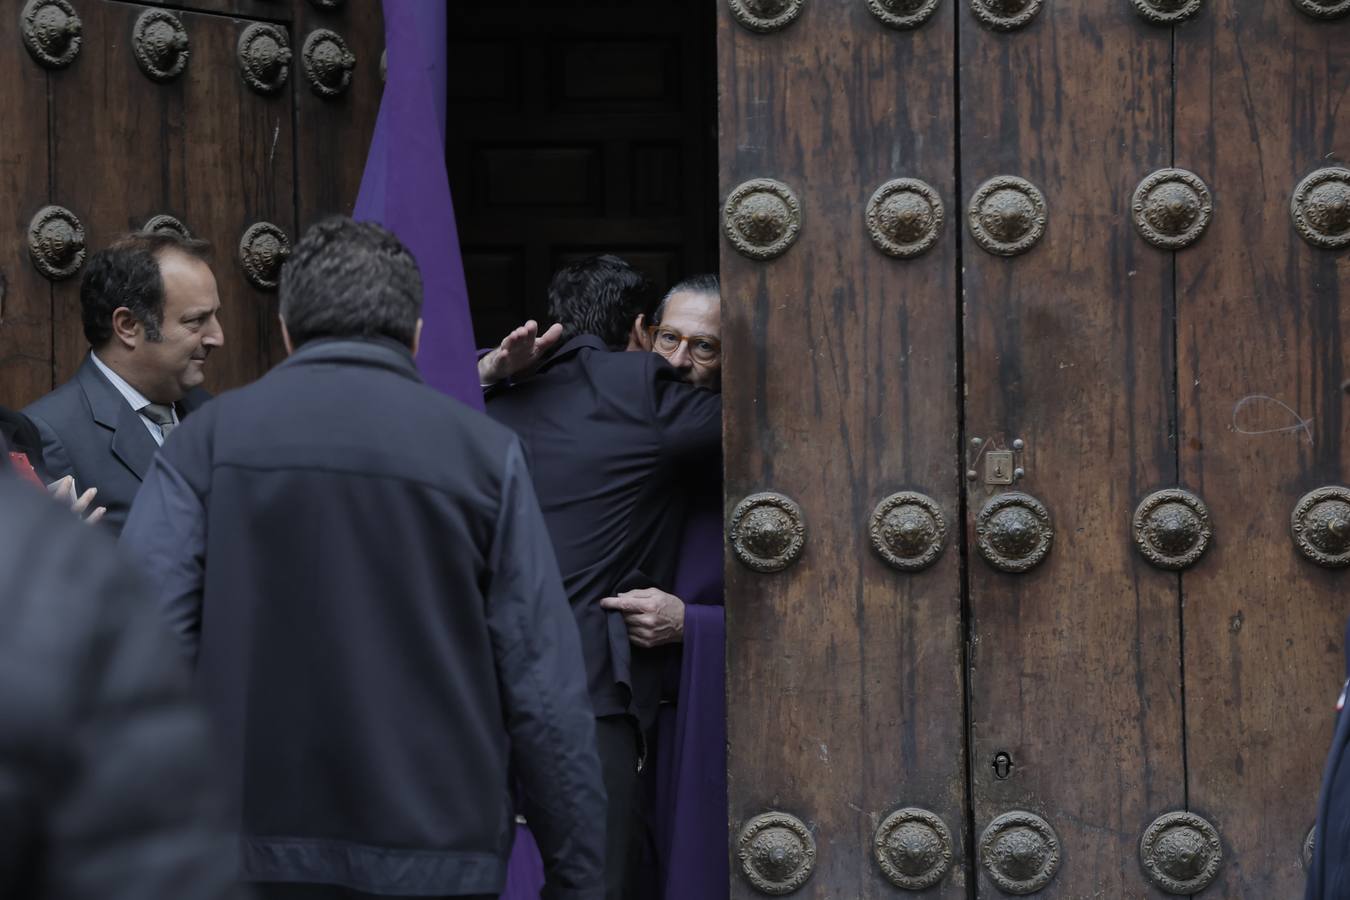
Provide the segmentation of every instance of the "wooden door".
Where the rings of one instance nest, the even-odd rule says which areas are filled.
[[[1350,286],[1350,111],[1337,102],[1350,78],[1350,22],[1334,3],[1153,2],[728,2],[719,28],[721,190],[732,206],[723,247],[727,333],[728,640],[733,896],[756,896],[777,877],[807,897],[894,896],[880,857],[917,872],[934,859],[931,820],[916,819],[889,844],[869,832],[890,805],[934,805],[954,837],[952,870],[928,889],[932,895],[1147,898],[1197,893],[1229,897],[1297,897],[1341,667],[1350,495],[1345,493],[1345,295]],[[924,572],[887,572],[868,547],[863,500],[901,487],[927,491],[950,516],[951,547]],[[866,237],[865,186],[899,174],[927,179],[947,208],[935,247],[910,260],[883,258]],[[919,16],[938,10],[915,29],[883,29],[868,10]],[[914,233],[915,204],[890,222]],[[797,227],[794,244],[755,250]]]
[[[80,257],[68,254],[54,264],[38,265],[28,251],[30,222],[48,205],[62,208],[44,220],[58,250],[78,227],[86,253],[165,215],[212,245],[226,342],[209,363],[207,386],[216,391],[254,380],[281,356],[272,270],[258,269],[246,247],[260,232],[263,251],[273,250],[323,215],[352,211],[382,90],[379,63],[384,41],[378,3],[319,6],[302,0],[188,0],[164,4],[95,0],[25,0],[23,15],[0,26],[0,41],[13,52],[0,53],[0,107],[10,128],[0,158],[0,204],[13,211],[14,221],[0,241],[0,319],[0,402],[20,407],[71,376],[86,352],[78,299]],[[332,83],[314,84],[304,47],[339,41],[350,54],[351,68],[331,71]],[[289,49],[289,65],[245,72],[240,48],[268,47]],[[34,50],[34,25],[79,21],[78,41],[47,35]]]
[[[722,258],[726,375],[725,456],[730,540],[736,551],[727,568],[729,751],[733,868],[735,898],[799,887],[801,897],[891,898],[899,885],[929,886],[928,896],[966,897],[968,880],[961,596],[957,294],[959,203],[956,180],[955,7],[942,3],[917,30],[896,30],[856,0],[815,0],[809,3],[719,3],[720,173],[728,208]]]
[[[0,249],[0,405],[16,408],[51,389],[51,287],[30,261],[28,231],[32,216],[47,203],[49,169],[48,160],[47,80],[42,70],[35,70],[23,43],[21,18],[7,14],[0,17],[0,71],[0,120],[6,124],[0,143]]]
[[[961,170],[963,199],[964,407],[967,491],[972,809],[981,897],[1043,889],[1042,897],[1161,897],[1140,877],[1139,838],[1157,815],[1185,808],[1179,576],[1148,563],[1131,540],[1131,518],[1144,496],[1178,486],[1175,435],[1172,256],[1142,241],[1131,219],[1132,195],[1141,178],[1172,163],[1171,29],[1146,22],[1128,1],[1084,4],[1046,4],[1023,26],[1004,16],[999,31],[966,10],[961,19]],[[1012,478],[993,473],[1000,452]]]
[[[1251,4],[1228,0],[1176,33],[1176,163],[1199,174],[1212,191],[1213,220],[1197,245],[1175,256],[1181,477],[1208,502],[1217,534],[1211,558],[1182,576],[1188,803],[1215,826],[1228,857],[1210,893],[1225,897],[1302,897],[1305,839],[1315,818],[1317,793],[1344,673],[1344,636],[1350,573],[1329,566],[1345,565],[1346,495],[1334,491],[1350,482],[1350,417],[1346,413],[1350,350],[1350,106],[1343,102],[1350,82],[1350,18],[1319,19],[1299,11],[1333,8],[1326,2]],[[1315,561],[1300,551],[1290,530],[1295,521],[1306,526],[1306,549],[1320,554]],[[1303,497],[1326,486],[1334,489],[1325,500]]]

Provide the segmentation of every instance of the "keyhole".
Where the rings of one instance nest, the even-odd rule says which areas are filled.
[[[998,751],[994,757],[992,763],[996,779],[1001,780],[1005,780],[1009,777],[1013,765],[1013,761],[1010,755],[1004,751]]]

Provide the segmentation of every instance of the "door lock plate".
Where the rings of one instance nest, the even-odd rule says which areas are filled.
[[[990,450],[985,452],[985,484],[990,485],[1010,485],[1014,483],[1014,452],[1010,450]]]

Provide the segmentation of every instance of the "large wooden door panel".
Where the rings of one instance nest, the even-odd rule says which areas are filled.
[[[1138,860],[1140,835],[1156,815],[1185,805],[1177,575],[1151,568],[1133,548],[1129,526],[1135,506],[1148,492],[1175,485],[1171,256],[1140,240],[1130,221],[1131,193],[1144,174],[1169,164],[1171,136],[1170,33],[1145,23],[1128,3],[1047,3],[1029,25],[1010,31],[992,31],[963,8],[960,29],[962,215],[982,184],[1001,175],[1027,179],[1045,198],[1045,235],[1026,252],[1007,257],[984,250],[967,223],[963,231],[965,457],[974,477],[968,483],[971,741],[971,777],[981,896],[1003,896],[995,877],[1022,891],[1043,883],[1042,897],[1161,897],[1144,879]],[[1023,539],[1035,513],[1011,507],[983,520],[986,503],[1022,491],[1044,504],[1054,525],[1053,544],[1045,560],[1022,574],[996,569],[977,549],[983,537],[1015,565],[1028,563],[1035,542]],[[1011,183],[985,194],[977,222],[987,237],[1014,244],[1034,230],[1036,204]],[[1026,475],[1010,485],[989,485],[990,452],[1008,451]],[[1050,824],[1059,844],[1019,820],[998,819],[1008,813],[1032,813]],[[1058,855],[1058,871],[1047,881],[1050,860]]]
[[[1291,536],[1291,513],[1304,492],[1350,479],[1345,456],[1350,426],[1342,385],[1350,371],[1350,252],[1311,246],[1296,232],[1289,204],[1301,180],[1319,168],[1345,166],[1350,158],[1350,20],[1319,21],[1300,13],[1294,4],[1216,0],[1196,22],[1177,30],[1177,164],[1202,176],[1213,193],[1213,221],[1199,243],[1177,255],[1177,315],[1182,479],[1202,493],[1211,510],[1217,540],[1204,562],[1183,576],[1189,803],[1219,830],[1227,860],[1210,892],[1223,897],[1298,897],[1304,889],[1303,842],[1316,814],[1316,797],[1343,675],[1342,634],[1348,608],[1346,572],[1325,569],[1300,555]]]
[[[726,3],[718,4],[722,196],[753,179],[770,178],[786,184],[800,202],[801,224],[797,242],[776,259],[754,261],[723,240],[721,264],[727,358],[725,439],[728,512],[750,494],[772,490],[799,503],[806,527],[802,560],[779,573],[756,573],[729,554],[727,586],[730,798],[733,836],[757,815],[777,810],[799,818],[816,842],[815,872],[795,896],[806,898],[879,898],[897,895],[873,854],[877,828],[898,808],[922,807],[941,821],[915,819],[901,836],[880,843],[897,860],[896,843],[948,832],[951,868],[924,896],[967,897],[957,473],[955,270],[958,222],[954,177],[954,4],[942,4],[933,19],[915,31],[890,30],[856,0],[816,0],[786,29],[759,34],[738,24]],[[916,258],[900,259],[881,253],[868,236],[865,209],[876,188],[900,176],[924,180],[947,210],[934,247]],[[879,500],[904,489],[930,496],[949,533],[945,549],[931,568],[906,573],[889,568],[872,548],[868,520]],[[931,207],[911,190],[878,218],[899,230],[931,222]],[[733,855],[733,897],[759,897]],[[752,233],[755,208],[783,209],[762,193],[749,199],[742,227]],[[751,857],[768,844],[733,847]],[[933,522],[912,504],[899,512]],[[893,520],[880,530],[898,539]]]
[[[251,381],[267,369],[269,344],[276,329],[275,295],[257,290],[247,281],[237,258],[237,245],[246,228],[258,220],[269,221],[294,235],[292,108],[289,89],[272,96],[257,95],[244,84],[236,59],[237,38],[249,22],[213,15],[176,11],[190,40],[190,58],[179,76],[164,82],[152,80],[138,67],[131,41],[135,21],[150,7],[101,0],[81,4],[85,38],[81,55],[71,67],[51,74],[53,179],[51,197],[83,218],[90,249],[101,248],[124,232],[140,228],[154,215],[167,214],[180,219],[193,235],[210,241],[222,305],[221,319],[227,341],[209,362],[207,386],[216,391]],[[88,347],[81,329],[77,277],[56,285],[53,323],[57,382],[72,376]],[[291,82],[303,77],[293,64]]]
[[[24,50],[18,14],[0,17],[0,91],[0,122],[7,123],[0,144],[0,266],[0,405],[18,408],[46,392],[52,387],[51,350],[51,287],[30,261],[27,235],[31,219],[48,201],[48,116],[46,71]]]

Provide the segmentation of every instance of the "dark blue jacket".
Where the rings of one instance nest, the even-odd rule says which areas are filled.
[[[199,679],[218,725],[241,810],[243,872],[249,880],[330,883],[380,895],[494,894],[502,888],[513,831],[512,773],[541,804],[531,820],[546,861],[549,898],[600,897],[604,796],[577,635],[518,442],[509,431],[421,383],[406,347],[377,341],[314,341],[253,385],[220,396],[175,430],[152,466],[122,536],[122,544],[148,565],[173,622],[196,658]]]
[[[1306,900],[1350,900],[1350,717],[1343,708],[1345,697],[1344,692],[1332,743],[1326,764],[1319,801],[1313,857],[1307,879]],[[1347,651],[1347,686],[1350,686],[1350,627],[1348,627],[1345,646]]]
[[[514,430],[522,440],[569,598],[579,625],[595,715],[631,714],[649,726],[658,704],[662,663],[676,647],[632,648],[622,614],[601,609],[600,600],[629,589],[652,586],[671,590],[688,501],[699,487],[719,490],[722,406],[721,395],[689,385],[660,355],[647,352],[611,352],[599,338],[585,335],[570,339],[531,376],[488,393],[487,414]]]

